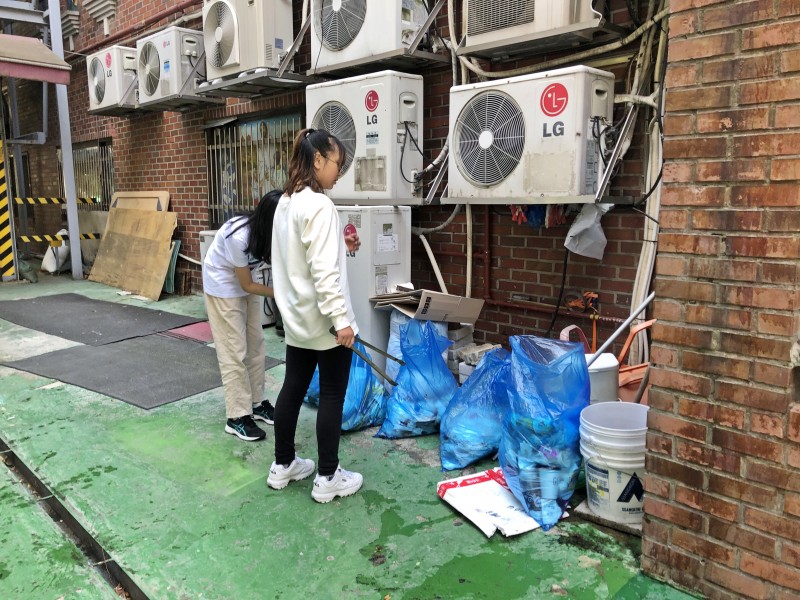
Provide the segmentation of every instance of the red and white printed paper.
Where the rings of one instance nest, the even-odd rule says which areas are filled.
[[[476,474],[443,481],[438,484],[437,492],[440,497],[477,526],[489,538],[498,530],[506,537],[523,533],[539,528],[539,524],[527,514],[522,506],[510,490],[502,473],[502,469],[498,467]]]

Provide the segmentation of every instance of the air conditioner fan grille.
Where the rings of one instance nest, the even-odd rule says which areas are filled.
[[[511,174],[520,162],[523,153],[525,140],[525,125],[522,111],[517,103],[507,94],[496,91],[488,91],[479,94],[469,100],[457,118],[454,130],[454,143],[457,164],[463,175],[477,185],[488,186],[498,184]]]
[[[237,25],[235,15],[227,2],[218,1],[214,3],[208,12],[203,27],[206,53],[209,63],[218,68],[225,66],[230,59],[234,47]],[[221,31],[220,41],[216,41],[216,32],[219,27]]]
[[[313,119],[311,127],[317,129],[322,129],[326,130],[340,140],[346,149],[347,155],[346,159],[341,168],[341,173],[344,174],[351,166],[356,149],[356,133],[354,121],[350,113],[346,107],[338,102],[333,101],[325,104],[318,110]]]
[[[334,51],[339,51],[347,47],[356,37],[359,33],[366,17],[366,0],[321,0],[319,8],[314,11],[315,26],[318,38],[327,49]]]
[[[106,79],[105,70],[102,61],[96,57],[90,62],[91,81],[93,94],[95,99],[98,104],[102,103],[105,95],[106,83]]]
[[[144,90],[147,96],[152,96],[157,90],[159,85],[161,72],[161,62],[157,47],[151,42],[147,42],[142,47],[139,58],[139,68],[141,73],[143,73],[144,85]]]

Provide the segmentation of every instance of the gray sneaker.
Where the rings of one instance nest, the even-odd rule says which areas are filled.
[[[292,481],[302,480],[310,476],[315,471],[315,464],[313,460],[296,456],[290,465],[286,467],[275,462],[271,465],[267,482],[270,487],[274,489],[283,489]]]
[[[319,503],[326,503],[331,501],[335,498],[349,496],[354,494],[363,486],[363,476],[358,473],[345,470],[339,466],[334,474],[330,479],[326,476],[316,475],[313,486],[312,493],[312,498]]]

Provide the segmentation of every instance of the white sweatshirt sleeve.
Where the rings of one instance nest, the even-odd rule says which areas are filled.
[[[342,289],[341,272],[345,266],[342,262],[343,256],[343,238],[338,213],[332,202],[324,196],[314,194],[314,201],[307,204],[303,226],[301,232],[301,241],[306,250],[306,257],[316,292],[317,305],[321,314],[329,318],[337,331],[351,325],[345,295],[348,291]]]

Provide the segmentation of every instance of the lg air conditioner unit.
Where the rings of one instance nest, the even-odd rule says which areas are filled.
[[[385,350],[388,346],[390,331],[390,312],[382,309],[376,309],[368,298],[395,291],[398,284],[407,284],[411,279],[411,209],[407,206],[341,206],[337,208],[343,230],[341,234],[357,233],[361,242],[359,252],[349,253],[346,260],[350,297],[360,336],[369,343]],[[385,371],[386,358],[376,352],[369,351],[373,362]]]
[[[311,72],[323,71],[330,67],[341,67],[385,58],[409,47],[428,16],[425,0],[312,0],[311,7]]]
[[[602,175],[600,137],[612,120],[614,77],[612,73],[582,66],[576,66],[552,71],[506,79],[453,87],[450,96],[450,140],[448,197],[443,202],[458,203],[509,204],[574,203],[593,202],[598,183]]]
[[[311,85],[306,88],[307,125],[316,129],[325,129],[341,140],[348,152],[341,176],[328,195],[338,204],[419,204],[421,200],[421,189],[415,189],[414,176],[423,167],[421,124],[423,116],[423,76],[388,71]]]
[[[277,69],[285,52],[293,42],[292,0],[205,0],[202,13],[203,27],[203,41],[206,55],[207,77],[211,80],[261,68],[268,69]]]
[[[152,104],[176,95],[183,97],[196,97],[195,86],[197,79],[205,79],[205,62],[203,58],[202,35],[199,31],[176,27],[170,27],[137,41],[137,70],[139,86],[139,105]]]
[[[115,45],[88,56],[86,61],[87,67],[89,91],[89,111],[96,111],[117,108],[134,109],[136,101],[135,97],[137,84],[136,65],[136,49]]]
[[[597,26],[603,15],[593,5],[599,10],[606,0],[519,0],[508,2],[498,2],[494,0],[465,0],[466,24],[465,42],[459,53],[476,53],[487,56],[500,55],[507,53],[519,44],[565,46],[574,45],[577,41],[574,36],[579,34],[585,41],[592,38],[592,28]],[[548,37],[561,38],[555,40],[541,41]]]

